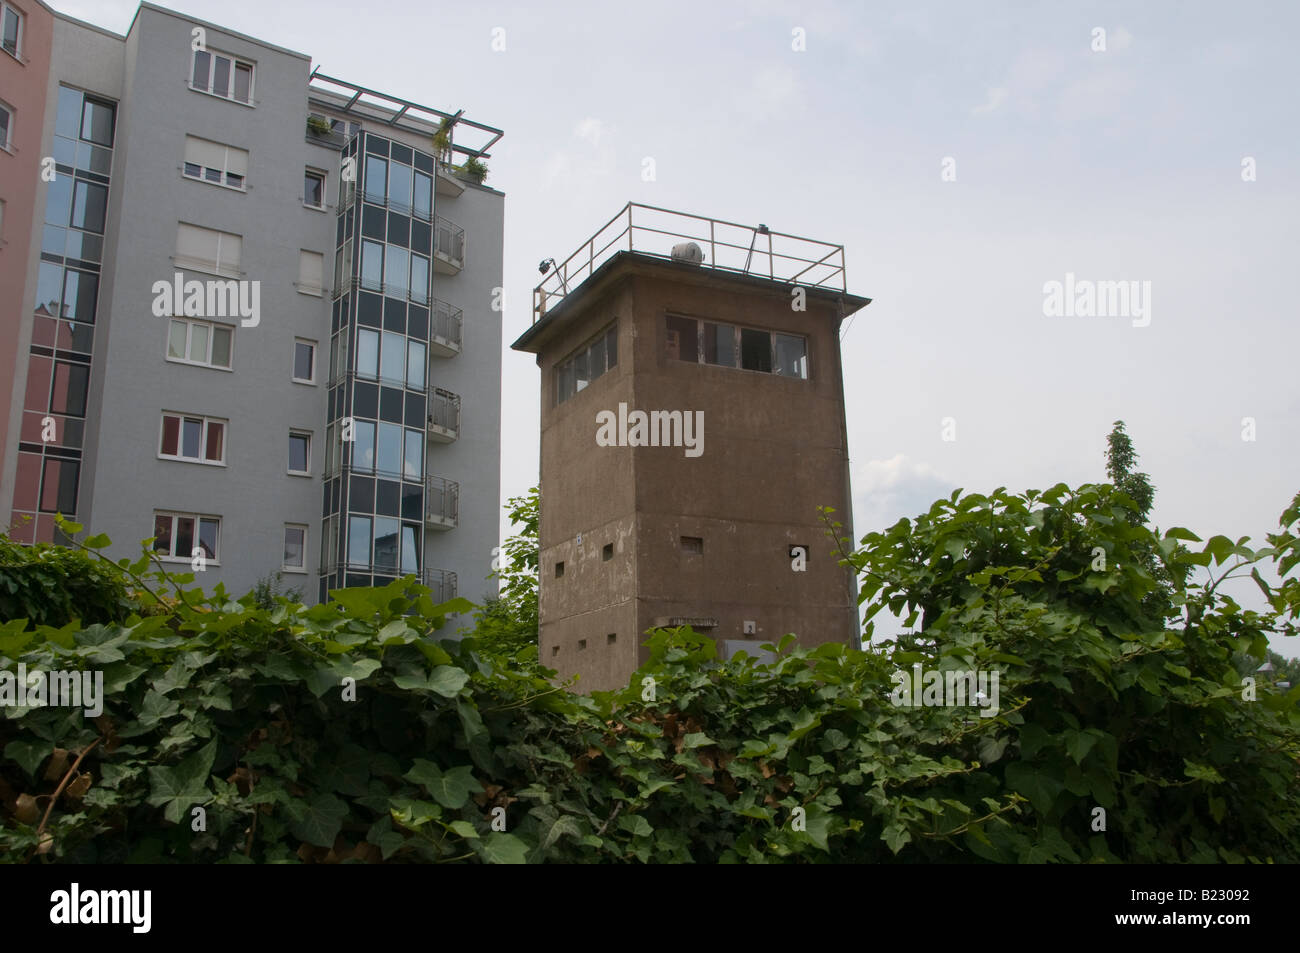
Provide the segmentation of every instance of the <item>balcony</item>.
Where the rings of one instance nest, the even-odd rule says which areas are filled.
[[[440,388],[430,387],[428,391],[428,440],[437,443],[451,443],[459,437],[460,423],[461,396]]]
[[[429,346],[430,356],[447,357],[454,357],[462,351],[463,311],[435,298],[433,302]]]
[[[425,505],[427,528],[438,531],[445,531],[457,527],[458,519],[459,483],[435,476],[429,476],[426,482]]]
[[[459,274],[464,265],[465,247],[465,230],[460,226],[437,215],[435,222],[434,269],[437,274],[452,276]]]
[[[437,605],[457,597],[457,575],[454,571],[439,569],[425,569],[422,578],[423,584],[431,590],[431,599]]]

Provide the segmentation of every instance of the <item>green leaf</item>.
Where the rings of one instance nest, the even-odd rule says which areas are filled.
[[[469,674],[462,669],[446,665],[435,668],[428,681],[428,690],[447,698],[455,697],[469,680]]]
[[[42,762],[53,752],[54,744],[48,741],[27,741],[19,739],[7,744],[4,749],[5,757],[17,763],[31,778],[35,779],[37,770]]]
[[[904,845],[911,840],[911,836],[902,823],[895,823],[886,827],[882,834],[882,838],[893,854],[897,855]]]
[[[462,820],[453,820],[449,826],[453,832],[466,839],[478,839],[480,835],[477,829],[469,822]]]
[[[302,815],[290,828],[295,836],[312,845],[322,847],[332,847],[341,829],[344,818],[348,815],[348,805],[330,792],[318,795],[307,804]]]
[[[207,784],[217,752],[218,742],[215,738],[207,745],[191,754],[173,767],[152,767],[148,768],[151,791],[147,802],[156,807],[165,806],[164,816],[168,821],[179,823],[189,808],[196,804],[206,804],[212,799]]]
[[[1215,784],[1223,783],[1225,779],[1212,767],[1184,759],[1185,767],[1185,775],[1189,778]]]
[[[512,834],[501,832],[493,832],[480,839],[472,842],[473,849],[486,863],[499,864],[526,864],[528,849],[524,841]]]
[[[1009,764],[1006,770],[1007,783],[1016,791],[1026,797],[1037,811],[1045,813],[1050,811],[1055,800],[1063,788],[1063,783],[1040,769],[1022,761]]]
[[[435,763],[422,759],[415,759],[412,769],[404,775],[404,779],[423,786],[436,801],[443,806],[452,809],[460,809],[468,801],[471,793],[482,790],[482,785],[473,776],[471,767],[465,766],[454,767],[444,773]]]

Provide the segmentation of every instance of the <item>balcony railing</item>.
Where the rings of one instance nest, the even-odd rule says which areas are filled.
[[[354,292],[359,289],[373,292],[423,306],[429,306],[431,299],[427,291],[422,295],[413,295],[408,286],[371,280],[356,276],[350,276],[340,281],[337,276],[332,291],[332,297],[336,299],[347,292]]]
[[[462,350],[463,311],[435,297],[432,306],[432,319],[429,344],[430,355],[452,358]]]
[[[429,476],[426,482],[425,503],[426,523],[430,529],[445,530],[454,529],[458,521],[459,483],[435,476]]]
[[[463,268],[465,253],[465,230],[460,226],[438,215],[435,220],[435,242],[434,246],[435,268],[444,274],[456,274]],[[438,269],[440,262],[443,267]]]
[[[410,203],[391,200],[387,193],[376,190],[365,189],[362,194],[366,203],[382,207],[388,210],[426,222],[432,221],[432,198],[429,208],[417,207]]]
[[[431,441],[441,443],[451,443],[459,437],[460,423],[461,401],[460,395],[441,388],[429,387],[428,392],[428,436]]]
[[[745,225],[629,202],[625,207],[558,266],[534,289],[534,323],[613,256],[624,250],[672,261],[673,245],[693,242],[701,246],[705,256],[699,267],[810,287],[846,291],[844,247],[773,231],[762,225]]]
[[[432,601],[437,604],[451,600],[457,596],[457,574],[453,571],[433,568],[424,570],[422,583],[431,590]]]

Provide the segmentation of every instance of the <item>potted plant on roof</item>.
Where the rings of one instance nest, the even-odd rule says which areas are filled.
[[[470,156],[458,170],[464,176],[477,184],[481,184],[485,178],[488,172],[488,166],[477,157]]]
[[[332,131],[332,127],[330,122],[326,119],[317,115],[309,115],[307,119],[307,128],[310,133],[320,136],[328,136]]]
[[[432,143],[435,154],[439,162],[445,165],[450,163],[452,146],[451,139],[451,133],[454,122],[450,117],[443,117],[437,130],[432,137]]]

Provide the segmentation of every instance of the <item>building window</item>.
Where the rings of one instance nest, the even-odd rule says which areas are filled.
[[[717,324],[705,322],[704,327],[704,363],[734,368],[736,364],[736,328],[728,324]]]
[[[704,321],[669,314],[666,320],[665,354],[669,359],[756,371],[800,379],[808,379],[807,339],[802,336]]]
[[[665,354],[669,359],[686,361],[694,363],[698,362],[698,343],[697,336],[698,322],[694,319],[669,315],[667,319],[666,348]]]
[[[554,573],[556,578],[560,578],[564,576],[565,569],[565,565],[563,561],[559,561],[555,563]]]
[[[304,206],[315,209],[325,209],[326,181],[325,173],[309,169],[305,171],[304,182]]]
[[[11,151],[12,134],[14,123],[14,114],[12,108],[0,101],[0,148]]]
[[[306,571],[305,563],[307,526],[299,524],[286,524],[284,528],[284,554],[282,568],[288,571]]]
[[[361,286],[368,290],[383,292],[383,267],[384,247],[382,243],[367,240],[363,240],[362,244],[361,265]]]
[[[602,561],[610,561],[613,557],[613,543],[608,543],[603,546],[602,551]]]
[[[288,472],[295,475],[310,475],[310,455],[311,435],[307,432],[291,431],[289,435],[289,445]]]
[[[419,304],[427,304],[429,300],[429,288],[430,258],[411,251],[410,258],[410,273],[409,296],[412,301]]]
[[[607,641],[607,645],[612,645],[616,644],[616,633],[609,633],[606,637]]]
[[[387,196],[387,160],[371,155],[366,155],[364,197],[366,201],[381,205],[386,204]]]
[[[294,358],[293,381],[314,384],[316,346],[315,342],[297,339],[294,345]]]
[[[162,427],[159,453],[161,457],[191,462],[224,464],[224,438],[227,422],[204,417],[165,413],[162,416]]]
[[[41,512],[61,513],[65,516],[75,515],[80,462],[76,460],[47,456],[43,462],[39,506]]]
[[[587,639],[579,639],[578,642],[578,650],[581,651],[585,650],[587,646]]]
[[[804,379],[808,378],[806,340],[802,337],[777,333],[774,333],[774,374]]]
[[[347,554],[347,561],[350,566],[370,568],[371,539],[371,518],[366,516],[349,515]]]
[[[323,295],[323,254],[305,250],[300,250],[300,271],[297,289],[301,293],[319,296]]]
[[[704,543],[703,538],[687,536],[682,536],[680,539],[681,548],[683,552],[691,554],[702,554],[704,550]]]
[[[242,253],[242,237],[232,233],[228,233],[179,222],[175,261],[178,266],[234,278],[239,278]]]
[[[187,561],[201,554],[208,562],[215,562],[219,560],[220,526],[220,517],[163,512],[155,511],[154,552],[162,557]]]
[[[85,418],[86,413],[90,365],[59,360],[53,363],[53,378],[49,406],[49,412],[68,416]]]
[[[12,4],[5,2],[0,5],[0,27],[2,27],[2,39],[0,43],[5,51],[16,58],[20,58],[24,20],[23,14],[16,9]]]
[[[231,363],[233,328],[208,322],[175,318],[169,321],[167,352],[167,361],[230,369]]]
[[[769,332],[750,329],[741,329],[741,365],[743,369],[765,372],[771,372],[772,368],[771,341],[771,336]]]
[[[617,365],[617,342],[616,325],[610,325],[597,336],[556,366],[553,372],[556,383],[556,404],[562,403],[585,388],[593,381]]]
[[[211,50],[195,50],[191,81],[191,87],[196,90],[251,105],[252,98],[254,65]]]
[[[244,191],[248,160],[248,151],[188,135],[185,138],[185,154],[183,173],[186,177]]]

